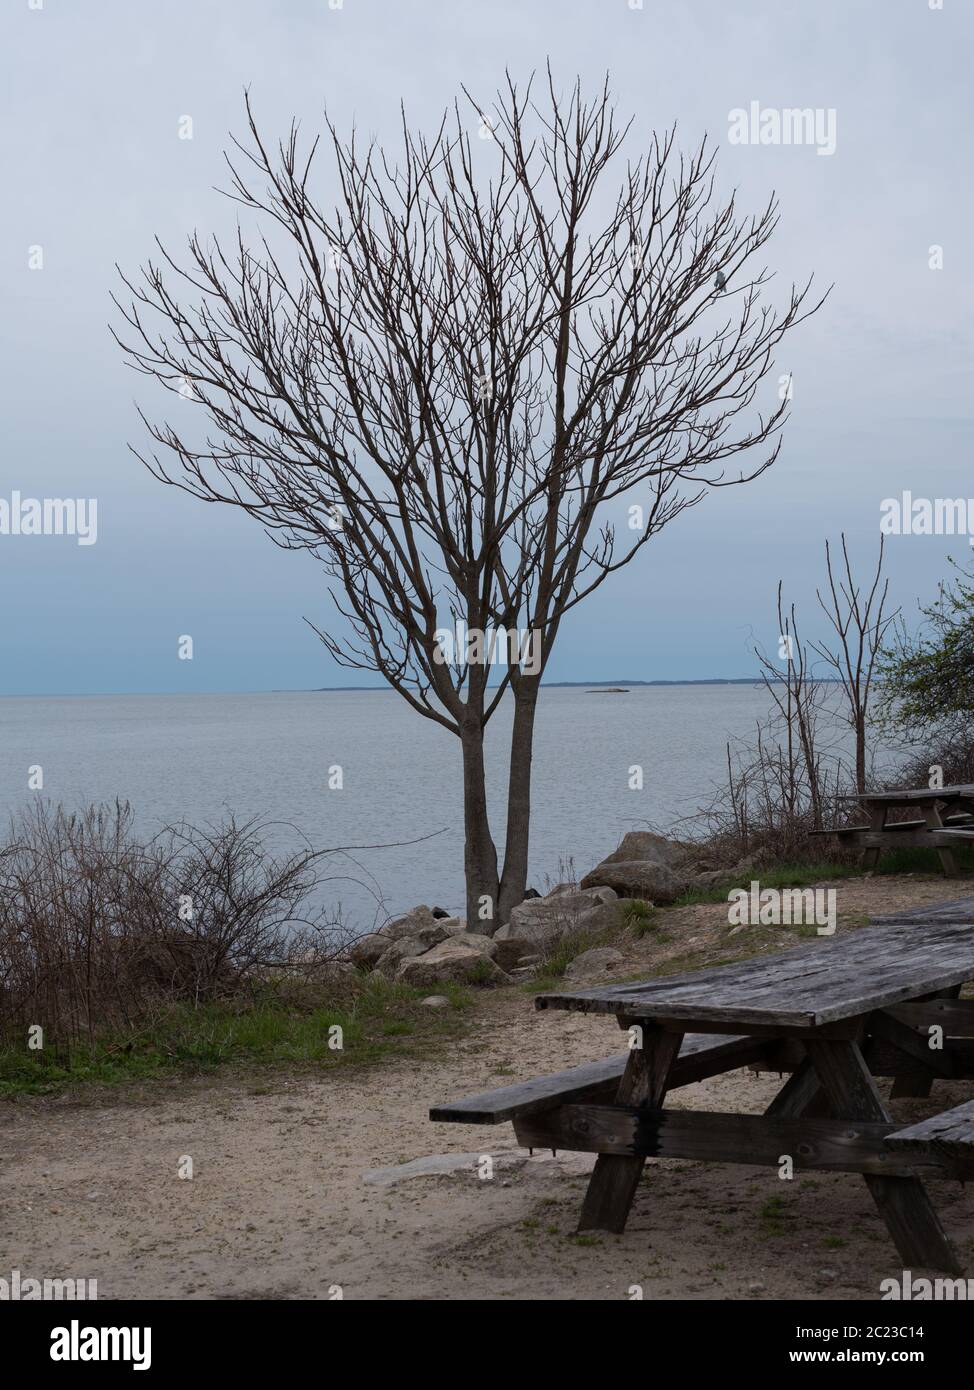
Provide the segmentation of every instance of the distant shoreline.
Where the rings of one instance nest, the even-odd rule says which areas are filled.
[[[763,685],[763,677],[758,675],[753,677],[733,678],[631,680],[624,679],[577,681],[541,681],[542,688],[577,688],[592,689],[608,687],[618,688],[643,687],[708,686],[746,685],[757,686]],[[389,690],[388,686],[342,686],[316,688],[310,693],[327,693],[345,691],[374,691]],[[838,683],[836,678],[819,678],[814,683],[819,684]]]
[[[387,685],[361,686],[350,686],[276,688],[260,690],[208,690],[186,691],[172,690],[150,691],[40,692],[0,692],[0,699],[113,698],[169,696],[234,696],[238,695],[360,692],[389,693],[391,688]],[[727,678],[635,680],[616,679],[577,681],[542,681],[543,688],[550,689],[563,688],[594,689],[606,687],[616,688],[702,686],[762,686],[764,677],[758,675],[753,677]],[[819,678],[815,684],[837,684],[836,678]]]

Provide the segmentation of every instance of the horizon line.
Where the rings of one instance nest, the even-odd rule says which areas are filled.
[[[217,696],[269,694],[366,692],[377,693],[395,693],[390,685],[346,685],[319,687],[280,687],[260,689],[174,690],[130,691],[52,691],[0,692],[1,699],[62,698],[150,697],[175,695],[190,696]],[[764,678],[761,674],[748,677],[734,677],[631,679],[620,678],[571,681],[541,681],[544,688],[581,688],[588,689],[611,688],[742,685],[762,685]],[[815,684],[837,683],[835,677],[820,677]]]

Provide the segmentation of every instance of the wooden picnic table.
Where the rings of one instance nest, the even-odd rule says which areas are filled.
[[[961,1271],[925,1188],[922,1178],[974,1176],[974,1103],[904,1131],[893,1122],[876,1085],[876,1076],[898,1078],[907,1093],[924,1094],[932,1077],[974,1080],[974,1000],[959,1000],[961,985],[974,978],[974,922],[961,923],[912,921],[860,929],[845,936],[729,965],[649,980],[538,996],[535,1007],[611,1015],[630,1033],[628,1054],[433,1108],[431,1119],[482,1124],[511,1119],[522,1146],[597,1153],[578,1229],[622,1233],[646,1159],[657,1157],[778,1166],[786,1154],[799,1169],[861,1172],[906,1266]],[[791,1073],[763,1115],[665,1109],[668,1090],[743,1066]],[[929,1045],[933,1026],[943,1029],[943,1048]]]
[[[957,876],[959,871],[952,849],[960,842],[974,843],[974,784],[956,784],[938,788],[921,788],[851,794],[839,799],[857,802],[870,817],[869,827],[838,827],[811,833],[833,835],[863,848],[863,865],[868,871],[875,868],[882,850],[906,846],[937,849],[944,872],[949,876]],[[913,818],[888,821],[889,812],[896,807],[906,807],[914,812]]]

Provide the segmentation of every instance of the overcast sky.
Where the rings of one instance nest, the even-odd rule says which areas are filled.
[[[826,307],[784,345],[775,371],[794,373],[794,409],[778,464],[749,487],[721,490],[681,517],[584,605],[561,631],[548,680],[692,678],[751,675],[750,643],[775,644],[774,591],[780,577],[814,636],[814,589],[822,581],[824,540],[844,529],[865,567],[879,542],[880,501],[908,489],[920,497],[974,497],[970,379],[972,360],[970,3],[949,0],[933,11],[926,0],[645,0],[641,9],[623,0],[343,0],[130,0],[5,0],[0,25],[4,210],[0,222],[3,437],[0,496],[98,498],[98,543],[80,547],[72,537],[0,535],[1,693],[252,690],[362,683],[333,664],[303,619],[329,624],[331,607],[312,561],[276,550],[252,521],[161,487],[127,452],[143,438],[134,406],[152,387],[123,366],[107,329],[116,262],[133,271],[159,238],[178,250],[188,232],[227,226],[221,151],[242,122],[242,89],[248,85],[265,131],[283,132],[293,115],[313,129],[325,104],[338,126],[393,137],[401,98],[413,125],[431,127],[462,85],[490,95],[508,67],[521,78],[550,58],[558,81],[595,85],[608,70],[621,113],[634,115],[633,148],[675,120],[687,148],[707,132],[718,143],[721,186],[738,186],[739,209],[761,208],[776,188],[783,216],[770,258],[780,278],[836,283]],[[732,145],[728,113],[751,104],[835,110],[835,153],[820,155],[814,145]],[[967,537],[901,536],[887,547],[895,600],[910,609],[933,594],[949,555],[970,559]],[[177,637],[194,636],[194,661],[177,660]],[[930,269],[930,247],[943,247],[943,269]],[[192,117],[192,140],[178,138],[182,117]]]

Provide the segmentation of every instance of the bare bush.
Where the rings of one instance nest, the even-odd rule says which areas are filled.
[[[270,827],[254,820],[239,824],[231,817],[218,827],[170,826],[146,840],[136,834],[130,805],[118,802],[73,813],[42,803],[11,822],[6,843],[0,845],[0,1037],[24,1036],[37,1023],[55,1046],[94,1041],[101,1033],[135,1028],[161,1002],[188,1001],[198,1003],[251,991],[276,968],[308,972],[336,959],[348,940],[340,919],[321,910],[305,913],[321,881],[319,863],[330,851],[303,850],[279,858],[266,854],[263,837]]]

